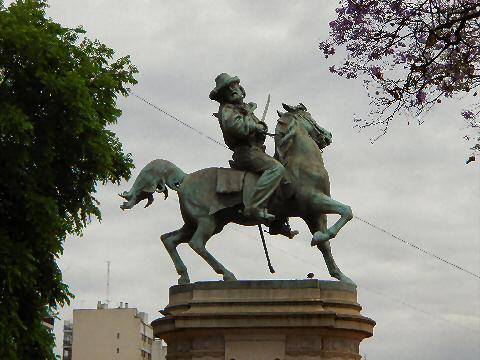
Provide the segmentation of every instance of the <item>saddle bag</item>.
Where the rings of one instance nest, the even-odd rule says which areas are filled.
[[[245,171],[238,170],[225,168],[217,168],[217,175],[216,192],[222,194],[227,194],[239,192],[243,190],[244,179],[245,175]]]

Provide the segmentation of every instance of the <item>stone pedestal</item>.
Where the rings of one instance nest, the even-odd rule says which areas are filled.
[[[163,317],[153,321],[154,335],[165,340],[168,344],[167,353],[167,360],[193,359],[212,360],[300,360],[328,359],[332,360],[361,359],[359,352],[359,345],[362,340],[373,335],[374,321],[360,314],[361,307],[357,302],[356,286],[332,281],[313,280],[244,281],[228,282],[201,282],[185,285],[171,286],[168,306],[162,311]]]

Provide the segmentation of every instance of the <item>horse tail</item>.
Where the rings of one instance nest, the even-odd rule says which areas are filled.
[[[132,208],[139,202],[145,199],[148,200],[145,208],[152,204],[154,199],[153,196],[154,192],[164,193],[166,199],[168,196],[168,188],[178,191],[187,174],[170,161],[160,159],[156,159],[147,164],[140,172],[135,181],[132,187],[129,191],[125,191],[118,195],[127,200],[119,207],[123,210]]]

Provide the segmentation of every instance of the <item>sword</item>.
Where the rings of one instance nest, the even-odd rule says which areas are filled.
[[[267,102],[265,106],[261,120],[263,122],[265,121],[266,115],[269,107],[270,101],[270,94],[268,94]]]
[[[268,94],[267,102],[262,115],[261,122],[265,122],[266,115],[269,107],[270,101],[270,94]],[[266,132],[265,133],[266,136],[275,137],[275,134]]]

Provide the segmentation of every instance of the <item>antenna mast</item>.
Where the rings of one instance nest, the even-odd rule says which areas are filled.
[[[110,284],[110,261],[107,261],[107,275],[106,292],[106,301],[107,305],[109,304],[110,300],[109,296]]]

